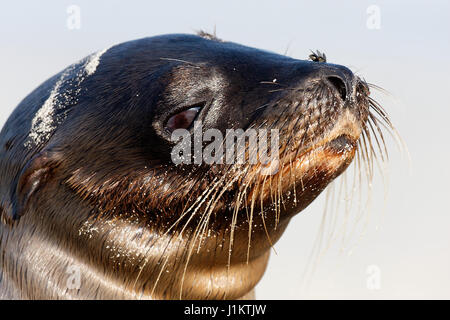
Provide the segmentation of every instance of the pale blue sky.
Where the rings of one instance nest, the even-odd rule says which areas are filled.
[[[120,42],[164,33],[191,33],[201,29],[212,32],[216,26],[217,35],[223,39],[261,48],[303,59],[307,57],[310,49],[325,51],[330,62],[346,65],[370,82],[380,85],[391,93],[390,97],[378,95],[407,144],[412,158],[412,172],[392,143],[388,200],[383,207],[383,185],[374,183],[374,215],[385,209],[383,224],[369,222],[365,236],[349,256],[346,251],[340,255],[331,250],[321,263],[308,293],[302,292],[299,273],[303,270],[322,214],[323,197],[293,220],[285,235],[276,247],[278,255],[273,255],[267,272],[257,291],[258,298],[337,298],[450,297],[450,222],[449,197],[450,159],[448,126],[450,115],[448,97],[450,90],[450,40],[450,1],[299,1],[211,1],[16,1],[2,4],[0,15],[0,124],[4,123],[14,107],[39,84],[68,65],[90,53]],[[366,285],[368,265],[378,265],[382,273],[381,290],[369,290]],[[73,4],[81,8],[81,30],[70,30],[66,27],[67,7]],[[381,30],[367,29],[367,9],[371,4],[380,7]]]

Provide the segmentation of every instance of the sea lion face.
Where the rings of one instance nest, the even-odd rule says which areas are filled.
[[[7,205],[17,216],[38,216],[66,233],[75,254],[83,254],[80,242],[91,248],[110,240],[126,254],[117,259],[108,259],[115,253],[107,249],[94,249],[104,264],[121,271],[121,279],[135,279],[134,287],[154,297],[200,297],[208,292],[208,297],[238,297],[252,288],[263,273],[268,250],[282,233],[290,218],[311,203],[330,182],[347,168],[354,156],[362,132],[366,132],[370,105],[368,85],[345,67],[321,62],[299,60],[231,43],[194,36],[174,35],[137,40],[113,47],[100,55],[92,73],[92,61],[71,68],[60,85],[63,92],[68,85],[65,81],[81,74],[76,89],[57,94],[71,96],[72,105],[55,110],[51,115],[55,124],[47,139],[29,142],[30,134],[14,138],[17,147],[27,150],[28,164],[21,169],[22,177],[17,183],[18,204]],[[237,144],[236,156],[243,149],[241,161],[227,161],[227,152],[236,146],[226,144],[230,130],[254,131],[258,140],[265,131],[269,150],[276,155],[266,162],[249,160],[256,153],[250,139],[230,139]],[[196,292],[189,284],[189,279],[201,282],[198,275],[189,275],[189,266],[199,269],[205,268],[205,278],[210,279]],[[181,164],[174,160],[174,148],[180,147],[179,131],[189,134],[188,146],[181,153]],[[208,130],[224,140],[212,151],[206,148],[214,139],[204,136]],[[233,274],[248,280],[244,285],[236,284]],[[103,231],[93,236],[92,226]],[[196,132],[202,136],[202,142],[197,141]],[[254,269],[255,277],[248,270],[250,265]]]
[[[67,180],[70,186],[79,193],[100,203],[102,213],[110,214],[113,208],[131,208],[151,220],[157,217],[164,231],[169,224],[177,223],[182,227],[190,217],[192,226],[196,227],[206,211],[212,211],[208,223],[217,232],[216,222],[223,228],[228,228],[235,214],[236,224],[249,224],[246,212],[251,208],[266,218],[266,223],[274,229],[281,219],[288,219],[304,208],[338,175],[346,168],[353,158],[359,137],[368,115],[368,87],[346,67],[318,62],[297,60],[275,54],[230,43],[183,36],[142,45],[136,53],[127,53],[130,62],[116,61],[114,73],[118,67],[125,76],[103,75],[99,88],[89,89],[102,98],[88,104],[83,114],[66,121],[67,130],[60,130],[64,142],[58,142],[59,146],[70,146],[73,164],[66,171],[74,173]],[[279,137],[278,158],[266,166],[276,166],[274,174],[261,174],[261,162],[249,164],[249,155],[239,164],[225,160],[227,148],[223,146],[222,157],[211,164],[201,157],[199,162],[193,149],[186,165],[174,163],[172,153],[176,143],[172,135],[176,129],[186,129],[192,136],[192,150],[194,143],[195,123],[201,123],[200,134],[212,129],[220,131],[225,140],[229,130],[268,130],[269,136],[274,129]],[[107,64],[108,55],[114,55],[114,48],[104,55],[103,68],[113,68]],[[221,196],[211,200],[213,184]],[[198,213],[193,218],[186,209],[190,207]],[[130,189],[130,180],[138,188],[139,192]],[[73,147],[73,136],[80,147]],[[123,201],[124,195],[128,195],[130,203]],[[206,202],[199,205],[202,196]],[[207,143],[201,145],[204,152]],[[214,202],[208,206],[207,199]],[[88,128],[82,123],[91,123]]]

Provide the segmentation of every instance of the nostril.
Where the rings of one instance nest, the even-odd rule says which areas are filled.
[[[333,76],[329,77],[327,77],[327,79],[337,90],[343,101],[345,101],[347,96],[346,87],[344,82],[341,78]]]

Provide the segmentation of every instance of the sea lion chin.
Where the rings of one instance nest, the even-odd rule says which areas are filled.
[[[371,103],[368,85],[345,67],[327,63],[325,56],[313,54],[312,61],[299,60],[217,39],[190,35],[165,35],[127,42],[96,53],[67,68],[44,83],[23,100],[11,115],[0,134],[0,193],[1,215],[0,296],[8,298],[161,299],[235,299],[249,295],[265,271],[271,246],[278,240],[292,217],[310,204],[328,184],[347,168],[358,150],[361,136],[369,134],[369,125],[375,122],[371,107],[384,117],[384,111]],[[213,164],[201,161],[173,163],[172,152],[177,143],[172,138],[175,131],[181,129],[194,135],[197,123],[201,123],[201,133],[210,130],[226,138],[229,130],[266,130],[269,140],[276,132],[279,147],[269,146],[279,156],[265,163],[250,163],[252,149],[246,149],[241,162],[228,162],[218,156]],[[252,141],[235,137],[247,148]],[[220,150],[227,154],[229,145]],[[203,152],[207,141],[200,144]]]

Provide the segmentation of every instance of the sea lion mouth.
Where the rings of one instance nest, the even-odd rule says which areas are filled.
[[[334,128],[329,133],[325,134],[325,138],[313,146],[312,149],[316,149],[320,147],[326,150],[332,156],[342,156],[343,154],[347,154],[356,150],[358,145],[358,141],[359,141],[362,130],[365,124],[359,122],[353,117],[346,113],[343,120],[337,121]]]
[[[330,149],[331,150],[337,154],[341,154],[345,152],[355,148],[356,146],[356,142],[346,134],[342,134],[328,143],[327,145]]]

